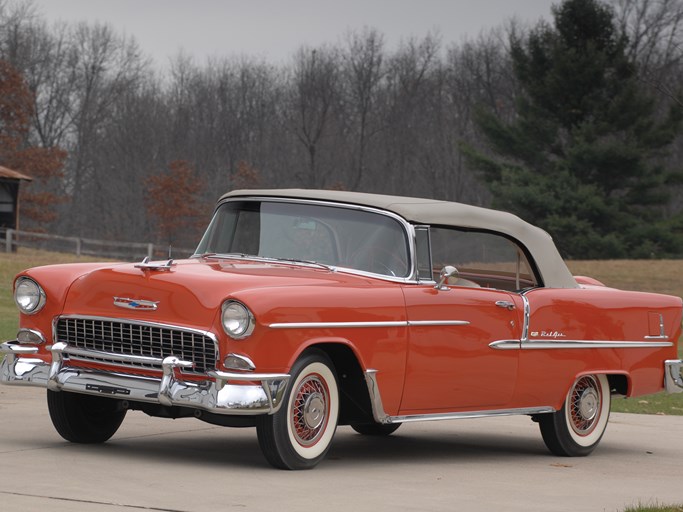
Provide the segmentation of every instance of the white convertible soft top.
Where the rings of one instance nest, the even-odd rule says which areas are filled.
[[[510,213],[459,203],[427,199],[342,191],[303,189],[254,189],[252,190],[234,190],[222,196],[221,201],[229,198],[246,197],[273,197],[325,201],[371,207],[392,212],[415,224],[441,225],[499,232],[516,240],[529,251],[534,260],[546,287],[559,288],[577,288],[578,285],[559,254],[549,234],[543,230],[528,223]]]

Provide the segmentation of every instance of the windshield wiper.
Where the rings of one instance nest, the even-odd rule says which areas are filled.
[[[279,261],[297,264],[311,265],[320,267],[329,271],[334,271],[334,266],[328,265],[315,261],[311,260],[307,260],[292,258],[268,258],[275,261]]]
[[[194,256],[196,257],[203,258],[211,258],[238,259],[238,258],[260,259],[260,257],[243,253],[222,253],[208,252],[200,254]]]
[[[334,267],[316,261],[293,258],[282,258],[261,256],[243,253],[220,253],[208,252],[203,254],[197,255],[197,257],[206,258],[242,259],[249,259],[258,261],[273,262],[277,262],[299,264],[319,267],[329,271],[334,271]]]

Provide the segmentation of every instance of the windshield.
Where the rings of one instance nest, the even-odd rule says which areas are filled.
[[[365,271],[389,276],[406,277],[410,274],[408,243],[406,233],[401,223],[392,217],[369,211],[332,206],[270,201],[231,201],[220,205],[197,249],[196,254],[241,254],[283,260],[310,262]]]

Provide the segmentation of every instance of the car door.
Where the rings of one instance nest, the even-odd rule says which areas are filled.
[[[520,340],[520,328],[517,302],[510,293],[498,290],[452,286],[439,291],[432,286],[420,285],[404,289],[409,325],[409,343],[404,394],[401,405],[402,414],[421,411],[454,410],[461,408],[485,409],[504,405],[510,402],[516,382],[519,351],[497,350],[490,347],[490,343],[501,340]]]
[[[490,345],[497,341],[520,341],[523,324],[523,302],[518,291],[537,284],[524,253],[514,241],[495,233],[431,227],[429,231],[430,244],[417,244],[429,248],[429,271],[435,273],[430,281],[403,287],[409,324],[409,340],[404,391],[401,404],[401,414],[423,414],[462,410],[481,410],[506,407],[512,401],[518,372],[519,350],[498,350]],[[439,272],[448,265],[459,271],[439,285]]]

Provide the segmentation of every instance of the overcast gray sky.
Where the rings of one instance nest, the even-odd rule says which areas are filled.
[[[549,19],[552,0],[34,0],[35,5],[48,21],[97,21],[109,23],[118,31],[135,37],[143,50],[163,67],[182,49],[200,63],[213,56],[251,55],[264,58],[275,63],[288,59],[303,44],[314,46],[324,43],[338,43],[348,31],[372,26],[384,34],[386,43],[392,48],[401,40],[412,36],[423,37],[430,31],[438,30],[445,45],[462,41],[465,36],[475,37],[483,30],[491,29],[513,16],[523,22],[535,23],[542,17]]]

